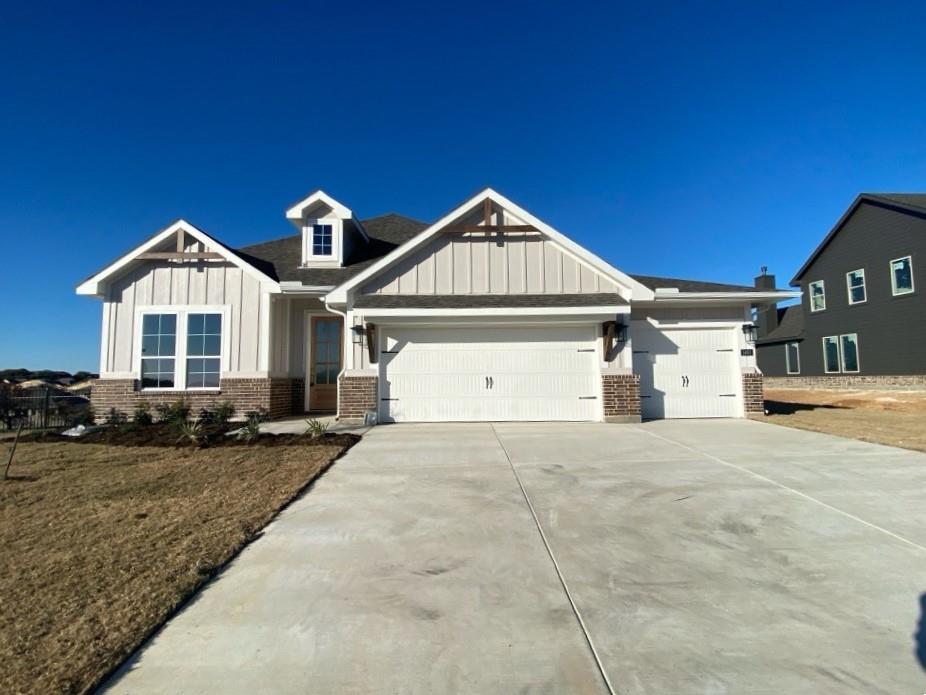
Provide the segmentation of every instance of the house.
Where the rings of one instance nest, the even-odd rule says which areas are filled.
[[[923,387],[926,383],[926,299],[918,288],[926,287],[923,267],[926,262],[926,194],[864,194],[859,195],[791,280],[791,285],[802,290],[802,303],[781,308],[767,304],[757,313],[759,366],[769,384],[781,387]],[[755,280],[758,287],[774,286],[774,276],[761,276]]]
[[[235,250],[184,220],[175,222],[79,285],[77,293],[103,299],[100,374],[91,395],[97,412],[186,398],[195,409],[227,398],[242,412],[264,408],[273,416],[327,411],[352,421],[375,413],[380,422],[505,420],[637,421],[642,417],[740,417],[762,410],[762,389],[752,344],[751,308],[796,296],[796,292],[628,275],[615,268],[492,189],[484,189],[431,225],[395,214],[361,220],[347,206],[318,190],[285,211],[296,232],[290,236]]]

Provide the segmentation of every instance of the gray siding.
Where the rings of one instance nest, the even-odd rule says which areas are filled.
[[[757,354],[760,370],[767,376],[787,376],[785,357],[786,343],[762,345],[757,346]],[[803,365],[805,345],[802,342],[799,347],[802,370]]]
[[[800,280],[804,296],[805,336],[801,344],[801,376],[824,376],[822,338],[825,336],[858,333],[860,375],[898,375],[926,373],[926,271],[926,219],[910,213],[865,202],[858,207]],[[912,256],[915,293],[892,297],[889,261],[908,255]],[[848,305],[846,273],[860,268],[865,268],[867,295],[867,302],[859,305]],[[826,290],[826,310],[810,313],[808,283],[823,279]],[[776,371],[775,350],[770,346],[761,353],[772,361],[759,363],[765,373],[784,375],[783,346],[777,346],[782,353],[780,371]]]

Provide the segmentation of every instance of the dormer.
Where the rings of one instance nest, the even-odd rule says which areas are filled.
[[[344,265],[357,245],[369,243],[369,239],[360,221],[355,218],[351,210],[332,198],[322,191],[318,190],[288,209],[285,215],[302,233],[302,267],[340,267]]]

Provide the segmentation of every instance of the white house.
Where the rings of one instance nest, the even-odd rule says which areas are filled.
[[[430,225],[394,214],[365,220],[319,190],[285,212],[297,230],[295,235],[235,250],[185,221],[177,221],[77,286],[78,294],[98,296],[103,300],[100,376],[91,397],[99,415],[113,407],[128,412],[140,401],[167,402],[183,397],[196,407],[230,399],[240,411],[266,409],[273,416],[319,411],[354,420],[375,412],[380,422],[421,421],[579,420],[614,422],[666,417],[740,417],[762,410],[761,376],[756,367],[751,309],[798,295],[789,291],[627,275],[493,190],[486,188]]]

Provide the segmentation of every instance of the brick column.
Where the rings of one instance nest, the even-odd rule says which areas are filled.
[[[602,374],[602,392],[604,420],[610,423],[632,423],[641,421],[641,408],[640,399],[639,376],[635,374]]]
[[[745,416],[750,417],[764,415],[764,404],[763,375],[760,373],[744,373],[742,376],[744,400],[744,404]]]
[[[362,420],[367,411],[377,411],[378,381],[377,376],[352,376],[346,375],[341,377],[339,383],[338,415],[341,420]]]

